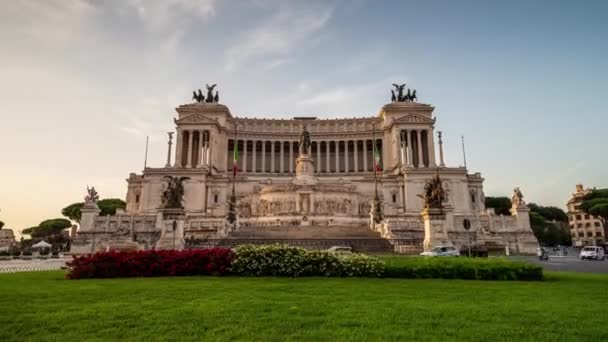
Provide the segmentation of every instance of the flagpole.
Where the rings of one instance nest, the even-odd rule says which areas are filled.
[[[228,213],[227,217],[230,224],[234,224],[236,228],[236,193],[235,189],[236,185],[237,160],[238,156],[238,141],[237,124],[235,120],[234,132],[233,155],[233,170],[232,187],[232,191],[228,205]]]
[[[233,169],[233,177],[232,192],[232,196],[234,201],[236,200],[235,195],[236,174],[237,170],[237,159],[236,159],[232,162],[234,162]],[[237,128],[237,124],[235,120],[235,130],[234,141],[235,147],[234,145],[234,150],[237,151],[234,155],[238,157],[238,141],[237,136],[238,138]]]
[[[145,170],[147,166],[148,150],[149,140],[149,136],[146,136],[146,144],[145,151],[144,166],[144,170]]]
[[[375,224],[379,223],[383,220],[382,215],[382,211],[380,202],[378,194],[377,179],[377,172],[379,168],[378,162],[379,160],[379,152],[377,148],[377,143],[375,133],[375,123],[372,124],[373,130],[373,140],[374,160],[373,164],[374,180],[375,193],[373,201],[372,209],[371,214],[373,219],[372,222],[372,228],[375,229]]]
[[[375,198],[374,198],[377,202],[378,198],[377,179],[377,165],[376,156],[378,152],[377,150],[375,132],[375,123],[371,126],[373,126],[373,140],[374,160],[374,176],[375,194]]]

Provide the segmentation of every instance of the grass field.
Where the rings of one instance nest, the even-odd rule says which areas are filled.
[[[65,280],[63,271],[48,272],[0,274],[0,341],[25,340],[43,340],[80,341],[93,339],[102,340],[257,340],[261,341],[306,340],[487,340],[527,340],[608,341],[607,321],[608,275],[553,273],[543,282],[494,282],[488,281],[316,278],[293,279],[285,278],[194,277],[81,280]]]

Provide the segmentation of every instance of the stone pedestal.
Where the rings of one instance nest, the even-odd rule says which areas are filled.
[[[96,202],[86,202],[81,209],[80,232],[89,232],[93,231],[95,224],[96,219],[100,212],[100,210]]]
[[[424,251],[430,251],[435,246],[449,243],[447,234],[446,219],[446,213],[443,209],[433,208],[426,208],[421,213],[424,223],[424,228],[425,236],[423,244]]]
[[[301,154],[296,161],[296,176],[293,182],[298,185],[312,185],[316,184],[316,180],[314,177],[314,163],[312,157],[308,154]]]
[[[529,254],[535,253],[538,246],[538,242],[532,231],[530,223],[529,209],[522,201],[520,204],[514,204],[510,210],[511,214],[515,218],[517,227],[516,235],[517,234],[516,248],[517,252]]]
[[[185,247],[184,234],[185,214],[183,209],[162,209],[161,235],[159,240],[156,245],[156,249],[170,249],[181,250]]]

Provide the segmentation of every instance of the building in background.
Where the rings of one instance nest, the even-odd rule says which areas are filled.
[[[0,250],[6,250],[16,243],[15,236],[13,230],[9,229],[0,229]]]
[[[579,207],[583,200],[583,197],[592,191],[590,188],[585,189],[582,184],[577,184],[576,189],[567,203],[567,210],[569,225],[572,241],[574,246],[599,245],[605,244],[606,240],[601,221],[595,217],[580,210]]]

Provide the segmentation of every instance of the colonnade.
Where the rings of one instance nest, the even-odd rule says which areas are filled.
[[[323,173],[372,172],[374,165],[374,151],[372,139],[321,139],[312,142],[311,155],[315,163],[315,173]],[[254,139],[238,139],[238,148],[240,156],[238,162],[239,172],[260,173],[295,173],[295,164],[299,151],[298,141]],[[432,129],[403,129],[398,132],[399,136],[399,143],[392,148],[401,165],[415,168],[436,167]],[[211,164],[212,149],[211,148],[213,136],[209,130],[181,130],[177,133],[175,167],[195,168]],[[234,149],[234,139],[228,139],[227,169],[232,169],[232,156]],[[380,158],[380,165],[383,166],[382,139],[376,139]]]
[[[371,139],[355,140],[316,140],[312,142],[310,153],[315,165],[315,173],[321,173],[372,172],[374,163],[373,144]],[[238,139],[238,146],[239,155],[238,166],[241,173],[294,173],[299,150],[298,141],[267,140],[258,140]],[[231,157],[234,152],[234,139],[228,141],[227,153],[229,157],[227,161],[227,169],[231,169],[233,161]],[[376,139],[380,158],[382,160],[382,139]]]
[[[420,168],[427,167],[435,167],[434,138],[431,130],[425,129],[404,129],[399,131],[400,139],[400,146],[399,160],[401,164],[410,167]]]
[[[176,150],[175,166],[180,167],[193,168],[211,164],[211,148],[212,136],[210,131],[206,130],[180,130],[178,134]]]

